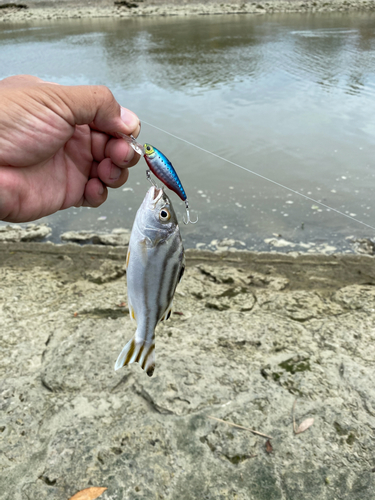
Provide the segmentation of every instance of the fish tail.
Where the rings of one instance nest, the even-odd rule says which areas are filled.
[[[142,341],[136,342],[137,332],[134,337],[125,345],[118,358],[115,365],[115,371],[126,365],[137,362],[141,367],[146,372],[148,376],[152,377],[155,367],[155,339],[153,338],[151,342]]]

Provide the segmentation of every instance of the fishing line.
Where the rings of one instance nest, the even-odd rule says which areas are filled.
[[[344,213],[339,210],[321,202],[309,196],[299,192],[291,188],[271,179],[266,177],[261,174],[236,163],[191,142],[173,134],[163,129],[144,120],[142,120],[142,124],[143,123],[156,129],[170,136],[204,152],[221,160],[239,168],[248,172],[256,176],[281,188],[304,198],[315,203],[340,215],[352,220],[369,228],[375,231],[375,227],[360,220],[354,217]]]

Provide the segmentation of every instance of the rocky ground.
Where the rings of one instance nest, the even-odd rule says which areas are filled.
[[[375,258],[367,255],[299,255],[187,251],[187,271],[177,291],[172,319],[157,328],[156,371],[149,379],[136,364],[114,373],[115,359],[135,328],[128,315],[124,262],[127,246],[2,242],[0,246],[0,498],[8,500],[67,500],[76,492],[91,485],[107,487],[102,500],[146,499],[329,500],[373,500],[375,489],[375,383]],[[209,419],[209,415],[253,429],[273,437],[267,444],[267,438]],[[292,410],[295,401],[296,427],[310,417],[315,423],[303,433],[294,434]]]
[[[340,11],[344,12],[356,10],[375,11],[375,0],[265,0],[249,1],[227,0],[223,2],[219,0],[212,0],[205,2],[198,0],[189,1],[185,0],[61,0],[16,0],[9,2],[9,0],[0,0],[0,21],[11,22],[26,21],[40,19],[48,19],[114,17],[153,16],[158,15],[167,16],[172,15],[176,16],[218,14],[257,14],[287,12],[327,12]]]

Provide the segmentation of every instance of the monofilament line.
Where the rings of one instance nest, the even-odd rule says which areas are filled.
[[[271,179],[266,177],[261,174],[236,163],[191,142],[173,134],[163,129],[144,120],[141,122],[158,130],[187,144],[221,160],[239,168],[248,172],[256,176],[281,188],[304,198],[338,214],[354,221],[375,231],[375,227],[347,214],[344,213],[337,209],[323,203],[309,196],[299,192],[291,188]]]

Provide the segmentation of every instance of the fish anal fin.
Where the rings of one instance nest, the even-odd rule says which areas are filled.
[[[184,262],[180,270],[178,279],[178,283],[180,283],[185,271],[185,264]]]
[[[172,309],[173,301],[173,299],[165,311],[160,321],[168,320],[170,318]]]

